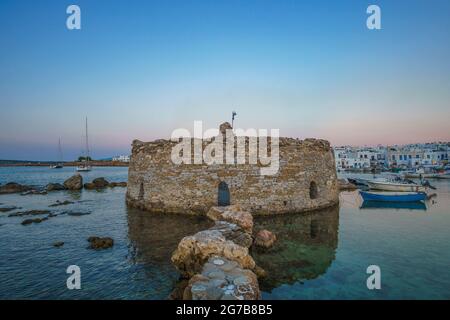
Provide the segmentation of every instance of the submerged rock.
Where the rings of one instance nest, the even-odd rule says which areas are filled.
[[[93,236],[88,238],[89,245],[88,248],[96,250],[107,249],[113,246],[114,245],[114,241],[112,238],[106,237],[100,238],[102,237],[100,237]]]
[[[24,185],[19,184],[17,183],[11,182],[4,185],[0,186],[0,194],[20,193],[23,192],[27,191],[32,189],[32,187]]]
[[[212,256],[203,267],[200,273],[193,276],[189,281],[184,291],[183,300],[256,300],[261,298],[259,287],[256,275],[251,271],[247,269],[243,269],[237,262],[227,259],[221,256]]]
[[[173,263],[182,274],[185,277],[189,278],[201,271],[206,261],[212,256],[222,256],[232,261],[237,261],[243,268],[252,269],[256,266],[253,258],[249,255],[248,248],[237,244],[227,239],[221,231],[217,230],[205,230],[199,232],[192,236],[188,236],[183,238],[174,252],[171,259]]]
[[[27,219],[21,222],[22,225],[28,225],[34,223],[40,223],[44,221],[48,220],[48,217],[43,218]]]
[[[253,224],[253,217],[250,212],[244,211],[240,206],[236,205],[221,207],[215,206],[217,207],[211,207],[207,214],[208,218],[213,219],[211,220],[217,221],[221,220],[236,224],[240,227],[245,231],[252,234]]]
[[[71,177],[64,182],[64,187],[69,190],[81,190],[83,186],[83,179],[81,175],[80,174],[76,174]]]
[[[48,210],[28,210],[30,211],[26,211],[9,214],[8,217],[15,217],[30,216],[41,215],[50,214],[52,213]]]
[[[57,248],[59,248],[63,246],[64,244],[64,242],[61,241],[53,243],[53,246]]]
[[[92,213],[90,212],[76,212],[70,211],[65,213],[70,216],[82,216],[89,215]]]
[[[116,187],[127,187],[127,182],[111,182],[110,184],[109,182],[109,187],[113,188]]]
[[[56,203],[49,205],[49,207],[65,206],[66,205],[74,204],[75,203],[67,200],[65,201],[61,201],[57,200]]]
[[[267,230],[260,230],[256,235],[254,243],[256,247],[268,248],[272,247],[276,240],[276,235],[271,232]]]
[[[47,190],[47,192],[57,191],[61,191],[66,190],[66,187],[64,185],[57,183],[51,183],[47,185],[45,189]]]
[[[0,212],[9,212],[17,209],[21,209],[17,207],[2,207],[1,209],[0,207]]]

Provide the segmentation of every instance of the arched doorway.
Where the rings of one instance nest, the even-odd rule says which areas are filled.
[[[228,185],[224,182],[223,181],[219,183],[218,190],[218,206],[229,206],[230,204],[230,193]]]
[[[317,199],[318,195],[318,189],[317,185],[313,180],[310,184],[310,188],[309,192],[310,196],[310,199]]]

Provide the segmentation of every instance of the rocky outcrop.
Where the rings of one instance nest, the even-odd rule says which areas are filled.
[[[260,299],[260,294],[257,276],[253,271],[263,274],[263,270],[257,267],[248,250],[253,241],[251,234],[253,229],[253,219],[251,214],[236,206],[216,207],[210,209],[207,216],[216,222],[211,228],[183,238],[172,256],[172,261],[185,279],[190,279],[187,283],[183,280],[172,293],[171,298],[199,300],[219,300],[224,299],[249,300]]]
[[[35,223],[40,223],[44,221],[48,220],[48,217],[44,217],[44,218],[25,219],[21,224],[23,225],[27,225]]]
[[[26,185],[22,185],[14,182],[11,182],[4,185],[0,186],[0,194],[7,194],[16,193],[20,193],[28,191],[32,189],[32,187]]]
[[[65,181],[64,184],[63,184],[66,189],[71,190],[81,190],[83,186],[83,179],[81,175],[80,174],[76,174]]]
[[[26,211],[9,214],[8,217],[14,217],[31,216],[42,215],[46,215],[52,213],[48,210],[28,210],[30,211]]]
[[[84,184],[84,188],[90,190],[99,190],[104,189],[108,187],[114,188],[117,187],[127,187],[127,182],[108,182],[105,178],[101,177],[93,180],[92,182]]]
[[[9,212],[20,208],[16,207],[3,207],[1,208],[0,209],[0,213],[2,213]]]
[[[64,242],[60,241],[53,243],[53,246],[57,248],[59,248],[63,246],[64,244]]]
[[[66,200],[65,201],[61,201],[57,200],[56,203],[49,205],[49,207],[53,207],[64,206],[72,204],[74,204],[74,202]]]
[[[259,287],[256,275],[251,271],[247,269],[243,269],[237,262],[218,256],[212,256],[204,266],[200,274],[195,275],[190,279],[188,284],[184,291],[183,300],[255,300],[260,299],[260,294]]]
[[[88,248],[90,249],[99,250],[111,248],[114,244],[114,240],[112,238],[108,237],[103,237],[105,238],[93,236],[88,238],[89,245]]]
[[[267,230],[263,229],[265,230],[261,230],[256,234],[254,242],[255,246],[263,248],[268,248],[272,247],[276,240],[276,235],[271,232]]]
[[[127,182],[111,182],[110,184],[109,182],[109,187],[113,188],[118,187],[127,187]]]
[[[66,190],[66,187],[64,185],[57,183],[49,183],[45,188],[46,191],[48,192],[57,191],[61,191]]]
[[[240,206],[236,205],[221,207],[216,206],[211,208],[207,213],[207,217],[215,221],[221,220],[236,224],[240,227],[246,232],[251,233],[253,228],[253,219],[252,214],[248,212],[243,210]]]
[[[238,262],[243,268],[252,269],[256,266],[253,258],[249,255],[248,248],[238,245],[232,241],[226,239],[222,232],[215,230],[204,230],[206,231],[201,231],[194,235],[185,237],[181,240],[171,259],[174,264],[184,277],[190,278],[201,271],[206,261],[212,256],[222,256],[232,261]]]

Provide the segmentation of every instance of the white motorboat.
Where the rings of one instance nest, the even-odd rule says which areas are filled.
[[[391,181],[383,180],[371,180],[373,181],[368,181],[367,184],[369,185],[370,189],[377,190],[387,191],[408,192],[423,192],[427,191],[425,187],[417,184],[412,183]]]

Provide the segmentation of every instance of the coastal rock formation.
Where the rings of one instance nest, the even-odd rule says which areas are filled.
[[[93,236],[88,238],[89,245],[88,248],[90,249],[99,250],[111,248],[114,244],[114,240],[112,238],[108,237],[100,238],[102,237],[100,237]]]
[[[272,247],[276,240],[276,235],[271,232],[267,230],[263,229],[265,230],[260,230],[256,235],[254,242],[255,246],[264,248],[268,248]]]
[[[48,192],[55,191],[59,191],[66,190],[65,186],[61,184],[57,183],[49,183],[45,188],[46,191]]]
[[[109,182],[109,187],[113,188],[116,187],[127,187],[127,182],[111,182],[110,184]]]
[[[83,180],[81,175],[79,174],[77,174],[68,179],[64,182],[64,187],[69,190],[81,190],[83,186]]]
[[[8,217],[16,217],[29,216],[44,215],[52,213],[48,210],[28,210],[30,211],[26,211],[9,214]]]
[[[108,188],[109,183],[107,180],[102,177],[94,179],[91,183],[86,183],[84,186],[84,188],[90,190],[97,189],[97,190],[106,188],[107,186]]]
[[[21,222],[23,223],[20,224],[24,225],[28,225],[34,223],[40,223],[44,221],[48,220],[48,217],[43,217],[45,218],[37,218],[31,219],[27,219]]]
[[[132,154],[129,166],[129,174],[127,194],[127,205],[154,212],[204,215],[214,206],[220,205],[237,204],[254,215],[265,215],[304,212],[329,207],[339,202],[339,192],[334,157],[330,144],[326,140],[308,139],[302,140],[281,137],[279,141],[279,170],[272,175],[262,175],[261,171],[265,166],[258,162],[254,164],[249,162],[250,152],[245,152],[245,164],[231,164],[227,163],[210,165],[196,162],[192,151],[191,158],[180,164],[172,163],[172,152],[179,142],[167,140],[158,140],[147,143],[135,140],[132,146]],[[247,151],[251,141],[249,137],[235,137],[228,143],[234,147],[235,155],[243,150],[238,148],[239,141],[244,140],[242,144]],[[211,142],[194,138],[189,141],[191,146],[198,146],[204,152]],[[271,155],[272,150],[271,139],[258,138],[257,143],[267,142],[268,147],[264,151]]]
[[[0,194],[4,194],[19,193],[31,190],[33,188],[32,187],[24,185],[19,184],[14,182],[11,182],[4,185],[0,186]]]
[[[237,262],[218,256],[212,256],[203,267],[201,273],[195,275],[190,279],[188,284],[184,291],[183,300],[255,300],[260,299],[260,291],[256,275],[252,271],[242,268]]]
[[[56,203],[49,205],[49,207],[53,207],[64,206],[72,204],[74,204],[74,202],[66,200],[65,201],[61,201],[57,200]]]
[[[253,224],[253,218],[250,212],[244,211],[241,207],[237,205],[232,206],[220,207],[216,206],[211,208],[207,213],[207,217],[215,221],[221,220],[236,224],[240,227],[245,231],[252,234]]]
[[[208,230],[216,230],[220,232],[224,236],[226,240],[229,240],[243,247],[250,248],[253,242],[253,239],[250,233],[247,232],[237,225],[226,221],[216,221],[214,226]]]
[[[240,266],[246,269],[252,269],[256,266],[253,258],[249,255],[248,248],[239,245],[231,241],[226,239],[222,232],[215,230],[205,230],[199,232],[192,236],[184,237],[180,242],[171,259],[173,263],[182,274],[185,277],[189,278],[193,276],[197,273],[201,272],[203,266],[211,256],[221,256],[230,260],[238,262]]]
[[[0,209],[0,213],[4,213],[9,212],[20,208],[16,207],[3,207],[1,208]]]

